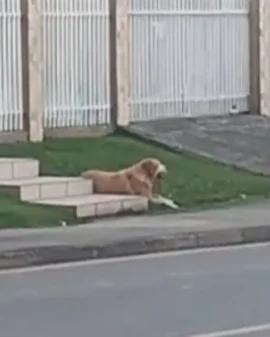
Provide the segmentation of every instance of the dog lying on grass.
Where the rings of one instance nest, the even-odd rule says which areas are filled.
[[[158,194],[158,189],[160,181],[167,172],[166,166],[157,159],[153,158],[145,158],[136,164],[125,169],[113,172],[98,170],[91,170],[83,172],[81,175],[84,179],[91,179],[93,183],[94,193],[119,194],[140,195],[148,198],[149,201],[155,204],[162,204],[174,209],[177,209],[178,207],[173,200],[164,197]]]

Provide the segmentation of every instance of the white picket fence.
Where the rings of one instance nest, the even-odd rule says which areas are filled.
[[[0,130],[5,132],[19,130],[23,130],[23,116],[22,93],[22,83],[21,40],[21,21],[20,0],[1,0],[0,3]]]
[[[131,94],[130,101],[133,121],[172,117],[190,117],[206,115],[220,115],[228,113],[234,105],[238,111],[248,111],[249,81],[249,37],[248,16],[249,0],[131,0],[130,21],[131,55]],[[109,0],[41,0],[43,5],[45,78],[44,125],[51,128],[76,126],[105,125],[110,124],[109,51]],[[0,0],[0,131],[22,130],[23,124],[22,91],[22,65],[20,24],[21,20],[20,4],[21,0]]]
[[[232,109],[242,111],[248,111],[249,81],[249,29],[248,24],[249,0],[131,0],[132,8],[130,13],[131,31],[131,56],[132,60],[131,89],[131,96],[130,101],[133,121],[172,117],[192,117],[208,115],[220,115],[227,114]]]
[[[44,57],[46,61],[45,70],[45,106],[44,125],[51,128],[60,127],[103,125],[110,123],[109,67],[109,0],[43,0],[44,9]]]

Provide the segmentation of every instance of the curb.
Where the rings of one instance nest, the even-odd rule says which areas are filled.
[[[21,268],[33,266],[40,266],[50,264],[73,262],[86,260],[127,256],[163,252],[176,251],[188,249],[204,248],[266,242],[270,240],[270,225],[239,228],[218,229],[174,234],[152,237],[140,238],[132,240],[124,240],[113,243],[98,246],[87,244],[82,246],[70,245],[49,246],[41,247],[31,247],[24,249],[7,250],[0,252],[0,270],[15,268]]]

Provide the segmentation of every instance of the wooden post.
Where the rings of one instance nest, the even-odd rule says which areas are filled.
[[[116,30],[115,39],[116,75],[117,101],[117,126],[127,126],[130,122],[130,78],[131,62],[129,50],[130,39],[129,22],[129,18],[130,0],[116,0],[115,13],[116,20],[115,24]]]
[[[42,0],[21,0],[22,22],[21,28],[22,34],[22,54],[23,72],[22,76],[23,86],[23,97],[24,119],[24,126],[28,133],[28,140],[31,142],[39,142],[43,140],[43,107],[44,103],[43,96],[43,50],[42,45],[43,41],[42,26]]]
[[[261,114],[265,116],[270,116],[270,2],[266,0],[260,0],[259,12],[260,20],[259,28],[260,54],[260,70],[259,74],[260,82],[260,106]]]
[[[249,26],[250,48],[250,90],[249,105],[249,109],[250,113],[255,114],[260,114],[260,26],[259,28],[260,21],[260,17],[259,13],[260,9],[260,0],[250,0],[249,17]]]

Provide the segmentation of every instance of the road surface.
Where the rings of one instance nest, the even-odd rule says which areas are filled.
[[[0,272],[0,325],[1,337],[188,337],[223,337],[232,336],[255,337],[270,337],[270,245],[253,246],[204,250],[121,259],[114,259],[110,261],[90,262],[25,270]]]

